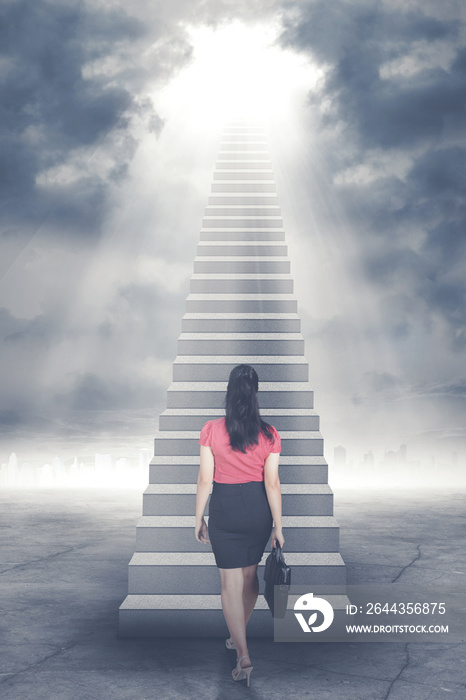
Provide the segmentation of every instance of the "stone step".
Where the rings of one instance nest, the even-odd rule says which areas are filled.
[[[250,205],[246,206],[237,204],[236,206],[214,205],[210,205],[206,207],[204,216],[207,218],[221,218],[225,217],[228,218],[232,217],[234,218],[241,217],[250,218],[263,217],[268,218],[272,217],[281,219],[281,211],[279,206],[271,205],[259,207],[256,205]]]
[[[246,201],[244,200],[251,199],[252,195],[241,196],[235,195],[223,195],[223,198],[227,201],[223,204],[216,203],[214,204],[208,203],[205,208],[204,213],[204,218],[236,218],[241,217],[257,219],[262,217],[266,219],[272,218],[282,218],[281,209],[277,202],[270,201],[260,204],[253,201]],[[264,200],[266,196],[270,197],[273,195],[259,195]]]
[[[223,408],[226,389],[226,382],[171,382],[167,392],[167,408]],[[272,383],[262,382],[259,394],[259,404],[262,413],[268,408],[313,408],[313,393],[307,382],[282,382]]]
[[[259,274],[289,274],[290,270],[290,261],[287,259],[271,259],[267,257],[236,256],[236,260],[218,256],[212,258],[202,258],[198,257],[194,260],[193,269],[194,273],[198,274],[210,273],[219,275],[224,273]]]
[[[231,149],[231,150],[244,148],[245,149],[259,148],[268,150],[267,145],[267,140],[265,134],[257,134],[255,135],[247,133],[243,134],[238,132],[234,134],[229,135],[228,138],[222,138],[219,147],[219,153],[221,153],[223,149]]]
[[[278,217],[267,217],[264,216],[255,218],[251,217],[247,218],[230,216],[231,217],[223,219],[215,218],[204,218],[202,221],[202,230],[213,229],[226,229],[230,230],[241,229],[248,229],[254,232],[252,238],[256,235],[254,231],[256,229],[263,231],[269,229],[277,229],[282,230],[283,224],[283,220]],[[226,236],[227,240],[230,237]]]
[[[283,476],[286,475],[293,465],[301,465],[306,469],[311,469],[321,465],[328,465],[323,455],[286,456],[280,455],[280,461],[281,479],[284,484],[289,480]],[[152,459],[150,465],[156,467],[160,467],[164,465],[170,465],[170,468],[176,465],[184,466],[193,465],[197,465],[197,470],[199,467],[199,455],[195,456],[155,456]],[[195,477],[191,483],[195,483],[197,478],[197,472]]]
[[[267,151],[262,149],[262,144],[257,143],[254,148],[251,144],[244,144],[244,149],[237,144],[225,144],[222,148],[215,165],[213,180],[218,172],[222,170],[222,165],[226,163],[226,168],[230,173],[233,169],[231,165],[239,164],[239,170],[249,171],[248,164],[254,164],[252,169],[258,171],[265,170],[273,174],[273,167],[270,159],[270,155]],[[251,161],[243,156],[252,156]],[[235,154],[238,158],[232,158]],[[246,164],[245,168],[241,167]]]
[[[224,242],[243,241],[248,240],[253,243],[284,241],[284,231],[270,228],[262,230],[251,230],[246,228],[240,229],[225,228],[216,230],[210,229],[202,229],[200,233],[200,241],[215,241]]]
[[[183,316],[182,323],[182,333],[189,333],[300,333],[300,318],[295,314],[226,314],[204,313],[188,313]]]
[[[176,483],[196,483],[199,470],[199,455],[195,457],[157,457],[152,460],[149,469],[149,483],[154,484],[162,483],[167,484],[176,481]],[[295,483],[326,484],[328,480],[328,468],[325,458],[321,456],[306,456],[306,463],[301,463],[302,457],[280,457],[279,475],[282,483]],[[293,463],[287,463],[284,461],[293,459]],[[310,462],[318,459],[322,461],[311,463]]]
[[[250,135],[257,134],[261,136],[262,138],[266,138],[265,128],[261,125],[257,123],[253,124],[246,123],[240,122],[235,122],[232,126],[226,127],[223,133],[223,137],[232,134],[245,134]]]
[[[273,169],[269,154],[265,152],[255,152],[248,150],[242,153],[236,149],[234,151],[221,153],[217,159],[215,166],[215,171],[225,168],[232,169],[236,167],[240,169],[246,168],[259,169],[266,167],[271,170]]]
[[[297,309],[297,301],[291,295],[287,294],[263,295],[265,294],[190,294],[186,300],[186,312],[246,313],[255,313],[259,312],[268,313],[296,313]]]
[[[194,294],[211,293],[209,294],[242,293],[281,294],[293,294],[293,280],[285,275],[281,276],[269,274],[230,274],[226,273],[222,275],[208,274],[196,274],[191,277],[190,286],[190,292]]]
[[[175,430],[195,430],[200,431],[205,423],[209,420],[224,417],[224,410],[220,408],[216,410],[210,409],[167,409],[159,415],[159,429],[164,431]],[[319,416],[311,409],[288,409],[285,413],[285,409],[267,409],[261,413],[262,419],[276,428],[280,434],[283,431],[312,431],[319,430]]]
[[[308,382],[308,364],[302,356],[244,356],[240,355],[232,356],[216,356],[202,355],[194,356],[179,355],[173,363],[173,381],[223,381],[227,380],[232,369],[239,364],[249,364],[253,366],[258,374],[259,382],[284,381],[290,382],[295,381]]]
[[[263,248],[281,245],[280,242],[267,242],[258,244],[254,241],[242,241],[241,244],[250,245],[246,250],[246,255],[232,253],[232,246],[238,247],[238,242],[225,240],[216,242],[215,246],[223,245],[225,247],[218,254],[212,255],[205,252],[203,246],[212,245],[212,242],[200,242],[198,245],[198,253],[194,260],[194,263],[215,263],[219,264],[226,263],[272,263],[276,266],[279,263],[290,263],[289,259],[287,255],[277,255],[275,248],[270,255],[258,249],[258,245],[262,245]],[[273,271],[281,274],[281,270],[278,268]],[[237,272],[241,270],[233,270]]]
[[[215,172],[238,170],[245,171],[249,170],[260,171],[265,170],[269,171],[272,170],[272,165],[270,160],[263,154],[260,158],[258,153],[254,160],[245,160],[247,159],[236,160],[230,159],[228,155],[224,154],[225,159],[217,160]]]
[[[226,182],[222,183],[218,182],[211,185],[211,193],[222,193],[239,194],[241,195],[255,193],[261,194],[266,193],[276,193],[276,186],[274,182]]]
[[[227,638],[229,633],[223,614],[220,594],[212,595],[128,595],[120,607],[119,614],[119,637],[196,637],[212,637]],[[274,633],[273,618],[263,595],[264,581],[259,577],[260,592],[254,611],[248,623],[247,631],[248,637],[273,639]],[[342,586],[342,595],[324,596],[331,603],[334,610],[341,610],[341,615],[349,601]],[[313,580],[305,582],[312,586],[312,591],[316,594],[320,593]],[[289,606],[293,605],[298,596],[289,596]]]
[[[196,484],[183,483],[179,484],[149,484],[143,496],[143,515],[188,515],[195,512],[196,504]],[[304,515],[333,515],[333,493],[327,484],[283,484],[281,486],[283,514]],[[205,513],[210,512],[207,504]]]
[[[231,157],[227,154],[219,153],[216,163],[216,168],[219,162],[221,162],[225,159],[229,159]],[[270,161],[270,157],[267,153],[256,154],[260,160],[266,159]],[[265,144],[265,138],[262,134],[260,141],[256,141],[261,147]],[[248,135],[248,139],[249,140],[245,141],[249,146],[253,140]],[[225,147],[229,143],[221,143],[220,146],[221,149]],[[238,141],[235,141],[235,152],[237,152],[236,147],[238,145]]]
[[[234,171],[214,172],[213,178],[214,182],[219,181],[226,181],[231,182],[238,181],[251,182],[258,181],[266,183],[267,182],[273,182],[274,178],[272,170],[258,170],[254,171]]]
[[[148,516],[144,515],[138,520],[136,532],[136,552],[158,552],[163,551],[174,552],[183,551],[206,552],[206,546],[198,542],[193,535],[195,524],[195,515],[176,516],[172,515],[160,516]],[[339,526],[334,516],[309,516],[283,515],[282,520],[287,552],[302,552],[303,550],[315,552],[339,552]],[[264,551],[271,551],[271,539],[270,537]]]
[[[205,207],[205,216],[228,216],[250,215],[255,217],[260,216],[281,216],[281,209],[275,194],[243,195],[239,196],[234,194],[229,195],[211,195]]]
[[[252,131],[247,129],[238,129],[232,130],[227,133],[222,136],[228,136],[233,135],[236,137],[243,135],[243,134],[247,136],[250,141],[252,135],[260,138],[261,147],[266,148],[268,151],[267,144],[267,137],[265,131],[257,129],[256,131]],[[220,152],[223,147],[223,139],[220,145]],[[237,141],[232,142],[237,144]]]
[[[227,125],[222,133],[222,139],[228,135],[233,134],[237,135],[246,134],[250,135],[257,134],[261,136],[261,138],[266,138],[266,130],[264,124],[258,121],[251,121],[244,119],[236,119]]]
[[[248,144],[253,143],[257,143],[266,146],[267,142],[266,137],[264,132],[251,133],[246,131],[242,132],[234,132],[227,135],[222,136],[221,143],[221,147],[228,143],[233,143],[237,144],[242,143]]]
[[[228,128],[227,131],[223,132],[221,142],[231,140],[235,142],[239,141],[244,136],[244,140],[248,142],[251,140],[258,139],[263,143],[267,143],[266,136],[266,132],[264,126],[257,123],[254,123],[254,129],[246,128],[246,124],[239,124],[234,126],[238,128]]]
[[[234,120],[227,126],[225,128],[222,135],[227,135],[233,133],[237,134],[244,133],[250,134],[254,133],[258,133],[265,137],[266,135],[266,131],[264,125],[258,122],[254,121],[250,121],[243,119],[238,120]]]
[[[280,398],[285,400],[286,395],[291,393],[298,394],[313,394],[309,382],[303,382],[299,381],[293,382],[267,381],[261,381],[258,394],[258,399],[260,406],[263,402],[263,400],[275,395]],[[205,390],[206,392],[225,395],[227,388],[228,378],[221,381],[199,382],[195,381],[179,382],[173,382],[169,385],[168,390],[170,392],[188,391],[193,392],[197,392]],[[314,408],[308,406],[298,407],[288,406],[284,405],[283,408]],[[276,406],[272,405],[266,406],[264,404],[264,408],[281,408],[281,406]],[[211,356],[216,360],[217,356]],[[237,357],[248,357],[242,355]],[[268,358],[274,356],[265,356]],[[182,355],[177,358],[181,359]]]
[[[269,158],[269,152],[264,139],[258,140],[241,140],[243,141],[237,140],[231,140],[225,141],[220,144],[220,148],[218,156],[219,159],[227,157],[230,152],[242,153],[250,153],[252,152],[263,158]]]
[[[223,228],[234,229],[248,229],[252,230],[257,229],[283,229],[283,221],[281,217],[271,216],[270,217],[264,216],[256,218],[252,216],[247,217],[233,216],[229,217],[222,218],[216,217],[204,217],[202,223],[202,229],[209,229]]]
[[[237,145],[230,150],[224,149],[219,155],[215,164],[214,175],[220,171],[225,170],[231,171],[236,169],[244,171],[250,170],[259,171],[265,170],[273,173],[273,165],[268,152],[260,149],[261,144],[257,144],[258,150],[252,149],[248,143],[247,146],[242,152]]]
[[[234,129],[230,127],[227,131],[222,133],[221,143],[222,142],[231,140],[235,142],[240,141],[244,136],[244,141],[248,142],[255,139],[258,139],[262,142],[267,143],[265,129],[262,124],[254,123],[254,129],[245,128],[246,124],[235,124],[238,128]]]
[[[218,163],[225,159],[234,160],[236,158],[240,160],[249,156],[253,159],[257,158],[260,159],[268,159],[270,163],[270,153],[266,147],[264,151],[264,145],[262,141],[260,144],[256,144],[259,150],[255,151],[249,146],[252,145],[248,143],[248,148],[242,151],[236,142],[233,148],[230,148],[228,144],[221,144],[217,160]]]
[[[255,217],[262,216],[268,217],[272,216],[281,217],[281,209],[277,201],[276,195],[271,193],[248,194],[226,193],[222,194],[211,195],[205,209],[205,216],[220,216],[224,217],[237,216],[251,216]]]
[[[246,131],[230,132],[227,134],[222,134],[221,145],[227,142],[231,142],[235,143],[242,142],[246,143],[255,142],[263,144],[267,144],[266,136],[265,135],[265,131],[255,133],[251,133],[245,130]]]
[[[287,257],[287,246],[279,242],[260,243],[244,241],[240,242],[226,241],[220,241],[214,244],[207,242],[199,242],[197,250],[198,256],[219,256],[223,257],[230,256],[234,257],[239,256],[251,256],[255,257],[259,256],[278,257]]]
[[[154,439],[154,455],[160,456],[165,455],[177,456],[199,455],[199,443],[198,445],[199,433],[196,431],[187,431],[175,430],[173,431],[161,431],[156,433]],[[287,456],[316,455],[323,455],[323,438],[319,431],[298,431],[282,431],[280,435],[281,439],[282,455]]]
[[[294,497],[298,495],[310,498],[323,497],[322,503],[329,498],[333,500],[333,494],[332,490],[328,484],[291,483],[281,482],[281,488],[282,498],[286,495]],[[196,495],[197,483],[183,483],[173,482],[171,483],[149,484],[144,492],[144,496],[164,496],[171,497]],[[316,513],[316,515],[327,515],[320,513]],[[195,511],[188,511],[189,515]]]
[[[265,124],[257,120],[242,118],[235,118],[225,126],[222,132],[222,138],[230,134],[259,134],[265,139],[267,135]]]
[[[254,162],[259,160],[261,162],[264,160],[270,164],[269,153],[266,151],[253,152],[255,151],[250,150],[243,152],[236,149],[232,151],[225,151],[221,154],[217,160],[217,164],[218,164],[227,160],[227,162]]]
[[[231,134],[238,135],[245,134],[249,136],[254,135],[259,135],[262,139],[266,139],[266,130],[264,124],[257,121],[235,120],[228,125],[222,133],[222,139]]]
[[[298,355],[303,356],[304,350],[304,340],[299,333],[283,333],[279,335],[271,333],[183,333],[179,336],[178,345],[178,355],[204,355],[210,352],[214,355],[229,355],[233,354],[250,355]]]
[[[265,159],[269,159],[270,157],[269,151],[260,144],[252,145],[245,144],[242,146],[233,144],[229,144],[222,147],[219,153],[219,158],[222,159],[228,158],[232,160],[232,156],[236,155],[238,159],[243,160],[243,156],[247,156],[249,155],[256,159],[258,158]]]
[[[219,153],[215,167],[220,163],[226,160],[229,161],[232,155],[228,153]],[[267,162],[271,163],[270,156],[268,153],[257,153],[256,158],[260,161],[266,160]],[[237,154],[239,150],[235,148],[233,152]],[[263,138],[259,146],[263,147]],[[221,148],[225,148],[225,144],[221,144]],[[247,153],[251,153],[250,149]],[[250,145],[249,141],[247,145]],[[235,147],[237,144],[235,142]]]
[[[170,594],[174,595],[193,594],[216,594],[219,588],[218,573],[213,552],[164,552],[162,556],[158,553],[136,552],[129,563],[128,594]],[[286,557],[287,564],[292,567],[293,585],[300,586],[311,583],[325,585],[344,585],[346,580],[344,563],[339,553],[287,552]],[[258,572],[259,580],[263,579],[263,569],[268,552],[264,553]]]
[[[221,142],[219,146],[219,155],[223,152],[231,152],[243,150],[245,152],[250,151],[263,152],[267,153],[269,152],[266,141],[265,136],[261,136],[261,140],[252,142],[248,141],[229,140]]]
[[[224,205],[228,206],[233,205],[242,205],[240,206],[253,205],[257,206],[280,205],[276,194],[267,193],[240,195],[231,192],[230,194],[216,195],[210,195],[208,198],[208,206],[213,206]]]
[[[248,256],[272,257],[274,259],[276,257],[288,259],[287,252],[287,246],[281,241],[254,241],[250,240],[236,241],[225,240],[221,241],[199,241],[197,248],[197,255],[205,257],[222,256],[222,257],[239,256],[243,257]]]
[[[236,138],[232,138],[221,142],[219,150],[218,158],[223,158],[225,153],[234,152],[255,152],[264,157],[269,157],[269,152],[266,143],[265,137],[255,139],[251,138],[244,139]]]

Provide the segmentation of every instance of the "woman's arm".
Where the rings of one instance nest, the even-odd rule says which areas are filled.
[[[214,457],[210,446],[204,446],[202,445],[200,449],[200,465],[197,483],[196,506],[195,536],[198,541],[204,543],[208,543],[207,532],[207,525],[204,518],[204,512],[212,485],[214,470]]]
[[[270,453],[267,458],[264,465],[264,483],[274,523],[274,530],[272,534],[272,546],[275,546],[277,540],[283,547],[284,539],[282,529],[282,511],[281,490],[278,471],[279,461],[279,453]]]

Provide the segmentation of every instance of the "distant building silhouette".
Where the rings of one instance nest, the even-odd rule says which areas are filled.
[[[7,468],[7,484],[14,484],[17,482],[19,474],[18,460],[15,452],[11,454],[8,461]]]

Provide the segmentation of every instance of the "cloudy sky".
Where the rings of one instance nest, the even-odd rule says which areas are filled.
[[[5,461],[10,449],[53,451],[95,441],[113,448],[122,439],[149,447],[158,414],[164,407],[203,211],[206,205],[221,128],[241,99],[265,114],[313,384],[329,456],[335,445],[344,444],[355,459],[366,450],[395,450],[405,442],[413,456],[466,454],[466,201],[465,97],[466,93],[466,11],[463,1],[423,0],[312,0],[308,2],[202,0],[134,1],[5,0],[0,7],[0,180],[1,184],[0,275],[0,461]]]

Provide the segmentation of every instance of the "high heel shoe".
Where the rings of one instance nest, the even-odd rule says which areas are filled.
[[[225,645],[227,649],[231,650],[236,649],[236,648],[233,641],[231,637],[225,640]]]
[[[253,669],[252,665],[244,667],[240,665],[242,659],[250,657],[248,655],[244,655],[237,660],[237,664],[235,668],[232,672],[232,676],[234,681],[239,681],[245,678],[247,679],[247,688],[250,684],[250,675]]]

